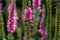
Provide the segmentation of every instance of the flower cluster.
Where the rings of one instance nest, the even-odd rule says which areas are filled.
[[[38,14],[40,17],[41,9],[41,0],[32,0],[32,4],[33,12],[33,18],[35,18],[36,13],[36,9],[38,9]],[[39,19],[39,18],[38,17],[38,19]]]
[[[16,9],[16,4],[14,3],[15,4],[10,3],[8,7],[8,11],[9,13],[7,26],[7,31],[13,33],[14,32],[16,28],[16,24],[18,19]]]
[[[32,0],[33,3],[32,4],[33,7],[36,8],[41,5],[41,0]]]
[[[46,40],[47,37],[47,33],[45,28],[44,27],[44,19],[42,17],[40,24],[40,29],[38,31],[42,36],[42,40]]]
[[[16,9],[16,4],[11,2],[13,1],[11,0],[10,4],[9,2],[8,11],[9,15],[8,18],[7,27],[7,31],[12,33],[15,32],[16,27],[17,23],[16,25],[18,19]],[[31,27],[31,30],[30,30],[33,35],[33,23],[32,18],[33,20],[32,11],[34,11],[36,12],[36,10],[34,9],[38,8],[38,14],[40,19],[40,15],[39,15],[42,10],[41,9],[41,0],[31,0],[33,1],[32,6],[33,6],[33,10],[29,7],[27,7],[24,11],[23,18],[24,22],[29,22]],[[38,31],[42,36],[43,39],[41,40],[46,40],[47,36],[47,33],[44,27],[44,18],[42,18],[40,24],[40,29],[38,29]],[[23,40],[26,40],[26,32],[23,38]],[[35,15],[35,14],[34,13],[34,15]]]
[[[28,7],[24,10],[24,14],[23,17],[24,21],[28,21],[32,20],[32,11],[30,7]]]

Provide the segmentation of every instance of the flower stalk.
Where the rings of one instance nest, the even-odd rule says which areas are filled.
[[[23,39],[28,40],[32,39],[31,38],[30,26],[30,22],[32,21],[32,11],[30,7],[27,7],[24,11],[23,18],[25,25],[24,23],[25,27],[24,28],[25,32],[24,30],[24,35]]]
[[[43,35],[42,36],[42,39],[40,40],[46,40],[47,38],[47,32],[44,26],[45,14],[46,13],[43,13],[45,10],[43,8],[42,17],[40,22],[40,26],[38,30],[39,34]]]
[[[8,17],[7,27],[7,31],[13,33],[14,33],[16,28],[17,24],[16,24],[18,19],[16,9],[16,4],[11,1],[13,0],[11,0],[8,7],[9,16]]]

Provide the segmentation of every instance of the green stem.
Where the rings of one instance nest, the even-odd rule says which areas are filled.
[[[4,29],[4,25],[2,15],[2,13],[0,13],[0,33],[1,37],[0,35],[0,40],[6,40],[5,37]]]
[[[51,19],[52,21],[51,12],[51,0],[49,1],[47,0],[47,16],[48,14],[47,18],[47,22],[48,22],[46,26],[47,26],[47,31],[48,33],[47,40],[51,40],[51,22],[52,24]]]

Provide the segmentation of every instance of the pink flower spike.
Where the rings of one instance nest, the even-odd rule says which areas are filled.
[[[38,30],[39,34],[41,34],[43,39],[46,40],[47,38],[47,33],[45,29],[44,30],[40,29]]]
[[[24,21],[27,21],[30,20],[28,21],[32,20],[32,12],[31,8],[27,7],[24,11],[23,17]]]
[[[32,4],[34,8],[36,8],[41,5],[41,0],[32,0],[33,3]]]
[[[44,20],[41,20],[40,25],[40,29],[44,29]]]
[[[40,29],[38,30],[39,34],[41,34],[43,39],[41,40],[46,40],[47,38],[47,32],[45,28],[44,27],[44,19],[42,17],[40,24]]]
[[[8,7],[8,13],[9,13],[7,25],[7,31],[12,33],[15,32],[16,27],[17,23],[16,25],[18,19],[16,9],[16,4],[15,3],[12,5],[12,3],[10,3]],[[14,7],[12,6],[15,5],[14,6]]]
[[[26,40],[26,36],[24,34],[23,40]]]

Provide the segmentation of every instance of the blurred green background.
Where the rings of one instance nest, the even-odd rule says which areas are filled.
[[[27,7],[27,2],[29,7],[30,6],[31,7],[31,0],[16,0],[16,4],[17,4],[17,13],[18,13],[19,20],[18,20],[18,25],[16,29],[16,33],[12,34],[11,33],[8,33],[6,32],[6,24],[7,24],[8,11],[7,11],[7,8],[9,3],[9,0],[2,1],[4,3],[4,8],[3,9],[4,9],[4,12],[2,13],[0,12],[0,40],[22,40],[22,36],[24,31],[23,29],[24,28],[24,25],[23,25],[22,14],[24,10]],[[47,31],[47,35],[48,35],[48,37],[47,40],[60,40],[60,1],[58,0],[56,1],[56,8],[55,9],[53,8],[53,4],[54,2],[52,2],[53,0],[42,0],[43,2],[42,5],[45,5],[45,7],[44,8],[46,8],[46,19],[45,19],[45,27]],[[39,37],[37,33],[35,33],[34,38],[35,38],[35,40],[39,40]],[[37,30],[37,27],[34,28],[35,31]],[[36,18],[36,21],[35,24],[38,22]],[[31,39],[28,39],[28,40],[31,40]],[[55,10],[55,9],[57,9]],[[3,17],[3,16],[5,16]],[[28,26],[30,26],[28,25]],[[55,0],[54,1],[55,1]],[[37,16],[36,16],[37,17]],[[4,19],[3,18],[4,18]],[[29,34],[28,34],[29,35]]]

